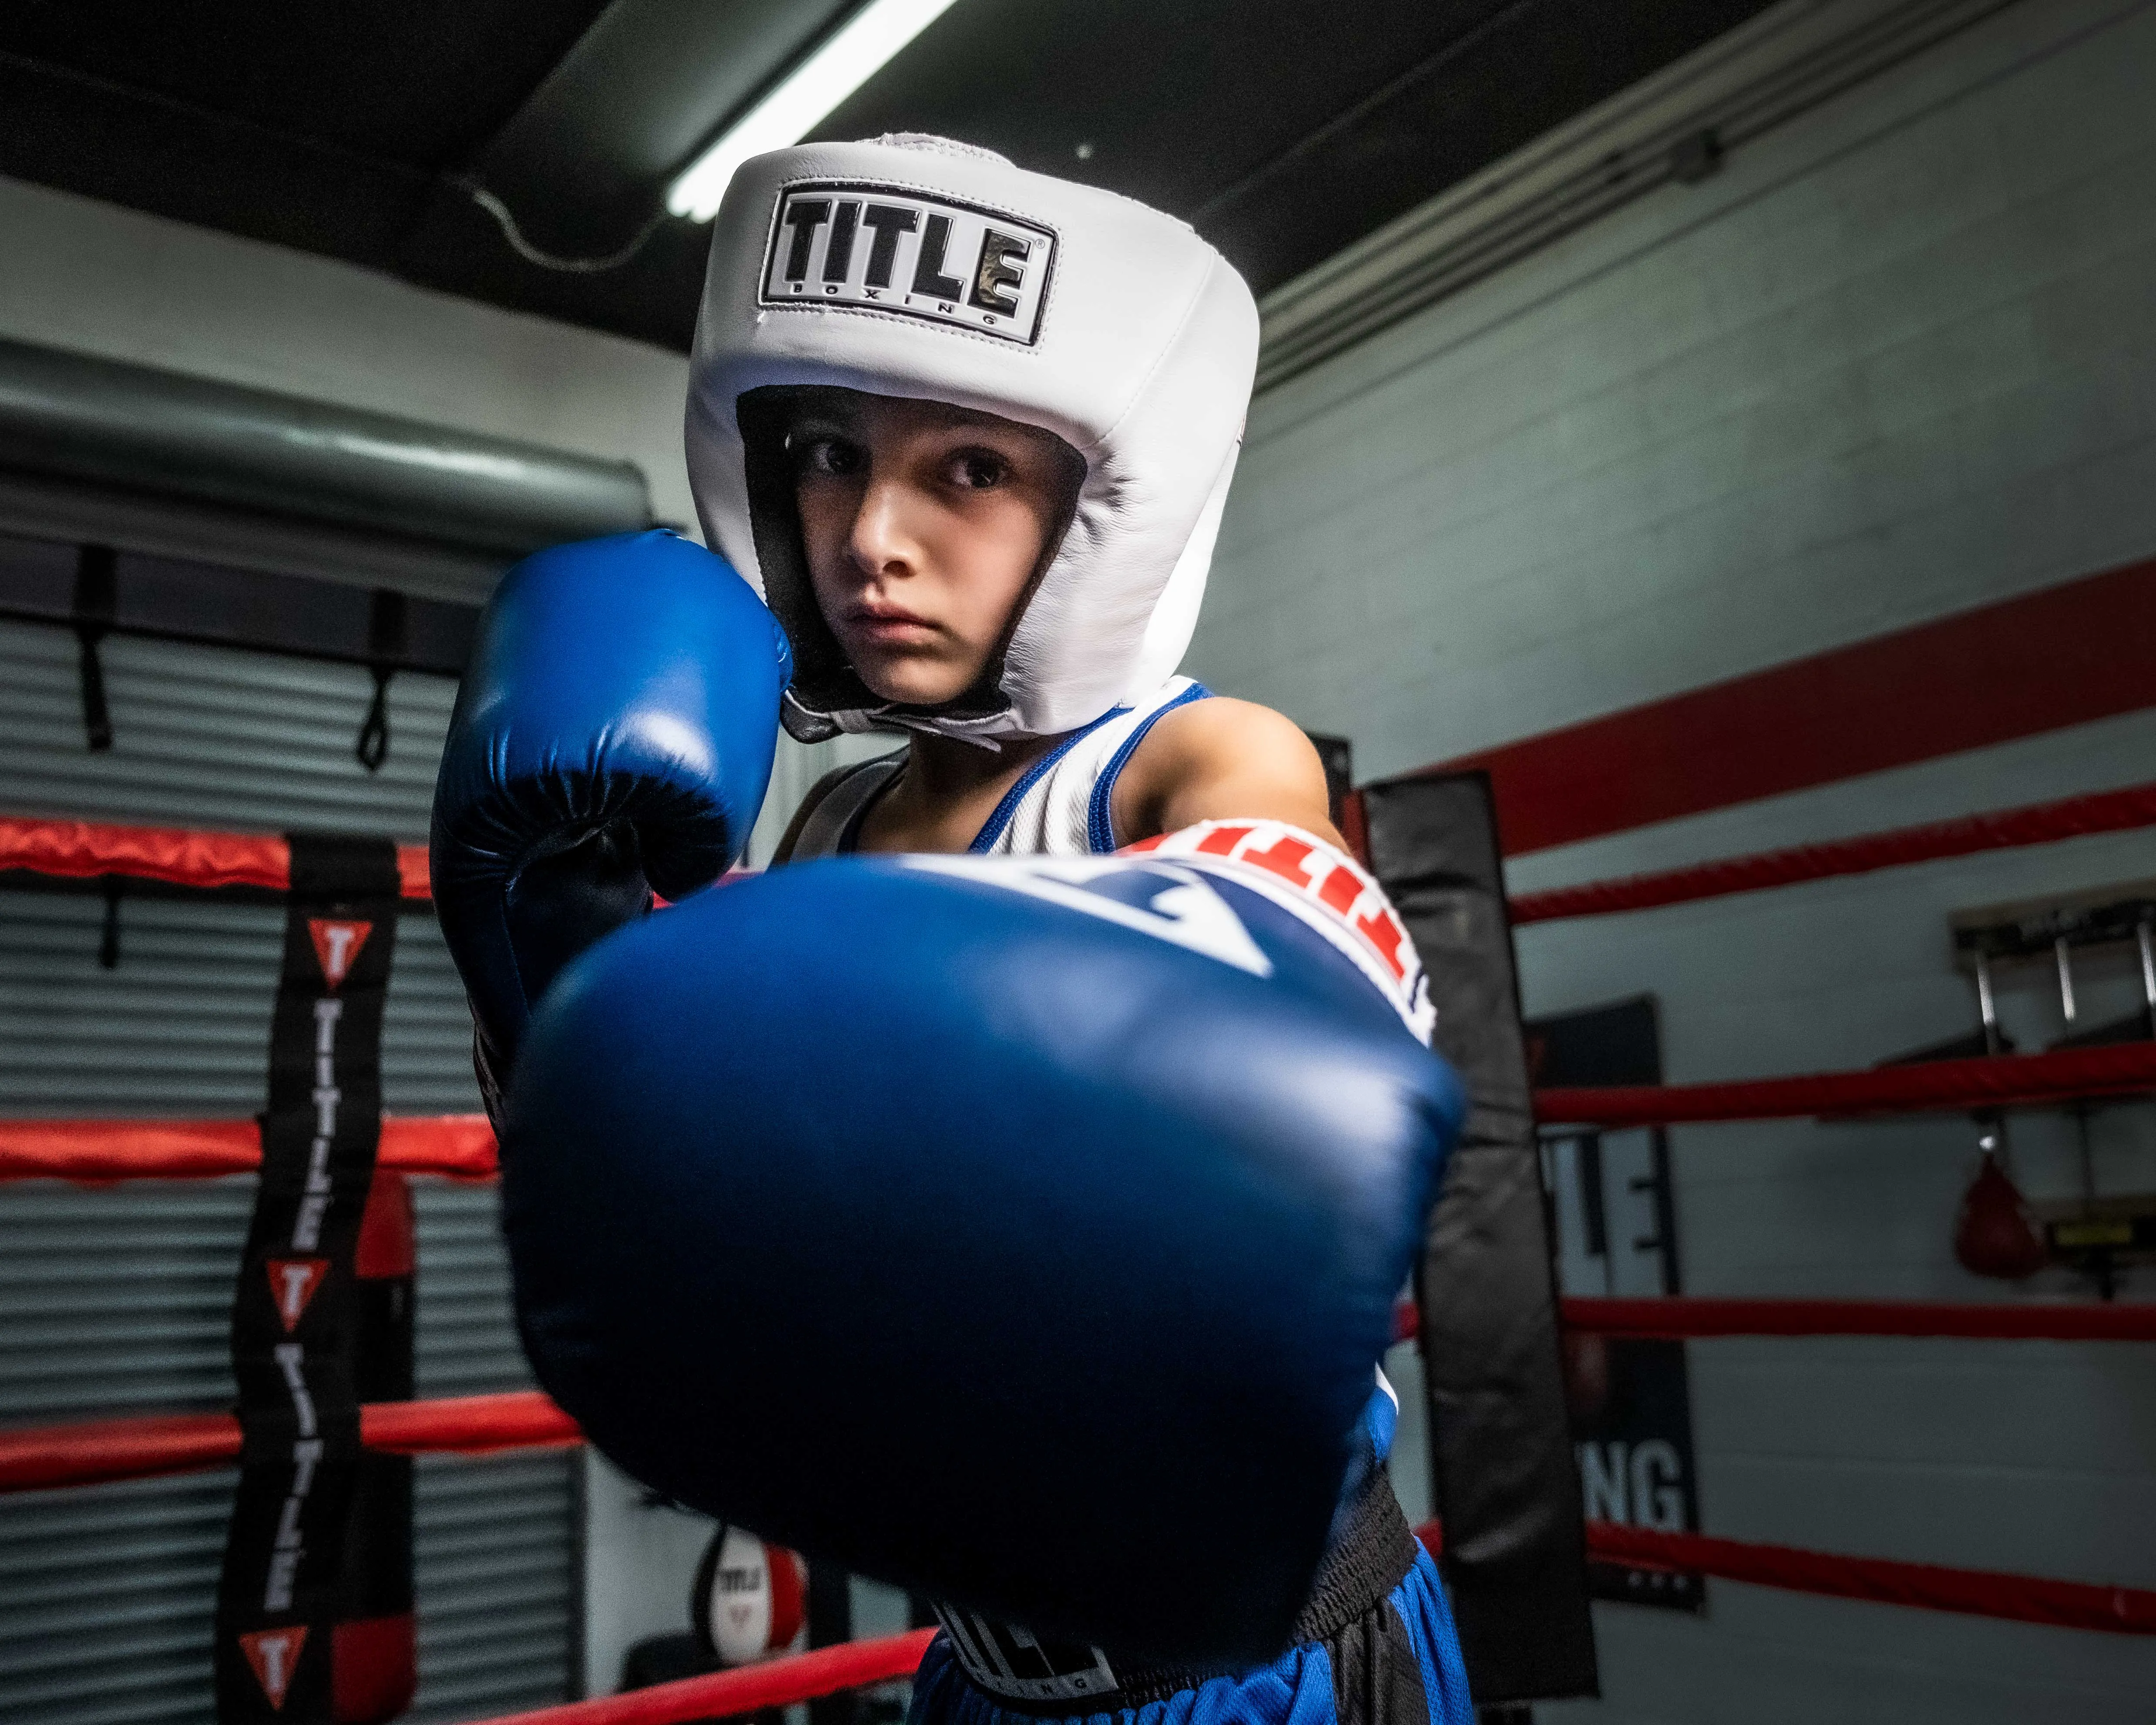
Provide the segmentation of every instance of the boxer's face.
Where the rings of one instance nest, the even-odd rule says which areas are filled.
[[[1032,427],[937,403],[877,397],[852,391],[823,390],[788,429],[804,549],[819,608],[863,682],[883,700],[929,706],[956,698],[976,684],[998,645],[1069,505],[1071,454],[1055,436]]]

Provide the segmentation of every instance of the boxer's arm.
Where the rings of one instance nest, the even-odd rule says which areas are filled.
[[[1111,799],[1116,840],[1125,845],[1209,819],[1260,818],[1289,822],[1343,849],[1346,844],[1330,821],[1327,789],[1322,762],[1313,745],[1293,722],[1275,711],[1246,701],[1216,696],[1177,707],[1158,720],[1118,778]]]

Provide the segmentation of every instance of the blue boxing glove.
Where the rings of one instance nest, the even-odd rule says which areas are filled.
[[[454,711],[436,786],[431,851],[433,894],[445,938],[467,989],[478,1028],[479,1064],[491,1113],[531,1008],[568,959],[649,908],[654,891],[677,899],[712,882],[742,850],[767,788],[790,657],[783,630],[748,586],[722,559],[669,531],[652,531],[560,546],[526,558],[505,575],[486,608]]]
[[[503,1203],[523,1341],[541,1381],[600,1449],[650,1487],[770,1539],[989,1615],[1148,1660],[1250,1664],[1286,1645],[1358,1455],[1356,1431],[1464,1102],[1455,1081],[1418,1036],[1428,1017],[1411,947],[1377,886],[1338,852],[1276,822],[1208,823],[1138,855],[1081,859],[851,858],[807,864],[724,887],[615,936],[571,967],[535,1015],[504,1118]]]

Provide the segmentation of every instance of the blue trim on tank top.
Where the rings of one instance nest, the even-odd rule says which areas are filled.
[[[1096,855],[1111,854],[1117,848],[1114,839],[1110,801],[1115,782],[1132,754],[1162,716],[1182,706],[1211,696],[1212,691],[1194,681],[1189,688],[1145,717],[1111,757],[1096,780],[1089,799],[1087,837],[1089,850]]]
[[[968,854],[987,854],[1003,835],[1024,796],[1081,741],[1094,730],[1131,710],[1127,707],[1116,707],[1071,734],[1058,746],[1029,768],[1003,798],[968,847]]]

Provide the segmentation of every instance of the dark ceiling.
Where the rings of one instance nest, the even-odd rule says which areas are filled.
[[[0,12],[0,173],[378,269],[440,290],[685,349],[691,334],[708,228],[663,216],[663,193],[675,171],[854,10],[853,0],[358,0],[319,7],[279,0],[19,0]],[[1768,0],[963,0],[960,1],[818,129],[833,138],[906,129],[947,133],[1000,150],[1026,166],[1109,186],[1193,220],[1263,292],[1541,133],[1763,9]],[[473,187],[511,213],[526,249],[582,266],[552,269],[520,254]]]

